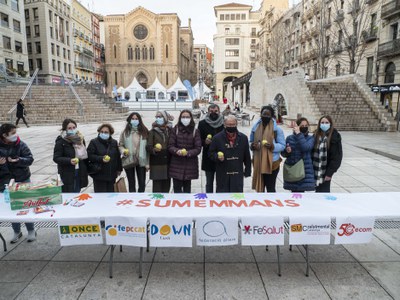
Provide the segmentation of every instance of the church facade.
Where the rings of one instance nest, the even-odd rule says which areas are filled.
[[[108,86],[128,86],[135,76],[143,88],[148,88],[157,78],[167,89],[174,84],[179,76],[182,81],[188,80],[194,85],[197,80],[196,67],[194,59],[193,46],[193,35],[190,18],[187,27],[181,27],[181,22],[177,14],[173,13],[165,14],[156,14],[142,7],[139,7],[124,15],[109,15],[104,17],[105,33],[105,51],[107,82]]]

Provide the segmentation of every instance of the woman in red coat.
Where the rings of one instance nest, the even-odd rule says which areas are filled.
[[[199,130],[195,128],[195,123],[192,114],[189,110],[183,110],[180,114],[177,125],[171,130],[168,149],[171,155],[171,158],[169,170],[169,174],[173,181],[174,193],[191,193],[191,179],[197,179],[199,175],[198,156],[201,151],[202,144]]]

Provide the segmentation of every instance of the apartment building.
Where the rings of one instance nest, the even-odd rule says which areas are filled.
[[[211,49],[205,44],[195,44],[194,47],[194,53],[197,64],[197,72],[198,80],[203,82],[209,87],[213,86],[214,85],[213,78],[214,80],[213,59],[213,54]]]
[[[101,58],[102,46],[100,42],[100,38],[101,34],[100,29],[100,22],[98,17],[96,14],[92,14],[92,29],[93,43],[94,65],[94,80],[97,82],[102,82],[103,80],[103,66]]]

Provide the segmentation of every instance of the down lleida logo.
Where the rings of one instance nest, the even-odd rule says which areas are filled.
[[[177,227],[178,226],[173,225],[171,226],[167,224],[160,227],[160,229],[157,225],[153,224],[152,224],[150,228],[150,234],[154,236],[155,235],[159,234],[160,235],[160,239],[165,240],[170,240],[171,236],[176,236],[180,235],[187,236],[191,236],[192,226],[191,224],[182,225]]]

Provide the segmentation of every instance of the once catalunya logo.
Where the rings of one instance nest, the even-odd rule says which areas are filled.
[[[339,227],[338,236],[350,236],[354,233],[363,233],[372,232],[373,228],[369,227],[357,227],[354,225],[350,223],[344,223]]]
[[[68,225],[60,226],[60,236],[62,239],[67,238],[77,238],[84,237],[82,238],[92,237],[96,237],[101,236],[101,230],[99,225],[97,224],[83,224],[81,225]]]
[[[110,224],[105,227],[106,233],[111,236],[136,236],[136,237],[140,236],[145,235],[147,229],[143,226],[129,226],[117,224],[113,225]]]

